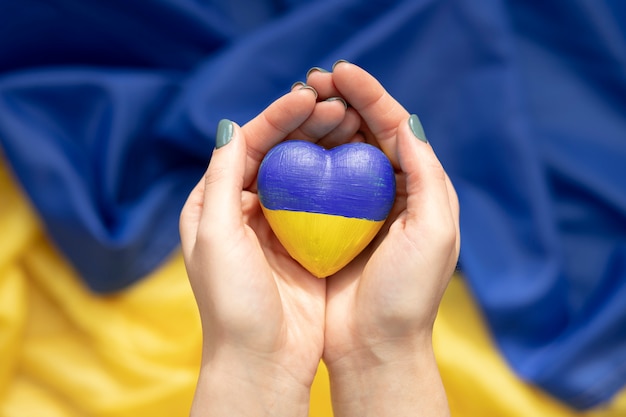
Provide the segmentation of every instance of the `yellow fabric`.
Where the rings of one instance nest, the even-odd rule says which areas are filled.
[[[170,417],[187,415],[193,394],[199,365],[201,340],[199,320],[180,254],[176,254],[157,271],[127,291],[113,296],[95,296],[85,289],[76,274],[50,243],[36,217],[0,161],[0,417]],[[436,352],[454,416],[483,417],[495,416],[614,417],[626,415],[626,395],[620,395],[609,408],[582,414],[577,414],[515,378],[495,350],[462,279],[455,278],[445,296],[435,328]],[[310,417],[331,417],[327,371],[322,364],[312,390]]]
[[[4,168],[0,167],[0,312],[0,417],[57,417],[100,416],[104,417],[187,416],[194,390],[200,358],[201,337],[198,315],[180,256],[176,256],[144,281],[121,294],[103,297],[94,296],[82,284],[68,264],[47,240],[38,221]]]
[[[557,417],[626,417],[626,391],[616,398],[610,406],[583,413],[578,413],[556,401],[539,390],[524,383],[513,374],[501,357],[496,351],[479,313],[462,279],[455,277],[451,283],[444,297],[435,326],[434,339],[435,351],[453,416],[466,417],[532,417],[536,416]]]

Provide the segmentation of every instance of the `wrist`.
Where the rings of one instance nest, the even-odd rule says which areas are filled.
[[[290,370],[276,363],[250,353],[240,354],[233,352],[221,352],[203,361],[190,416],[193,417],[224,416],[272,416],[307,417],[311,383],[294,374]]]
[[[349,340],[343,340],[339,343],[326,343],[323,358],[329,371],[335,369],[343,371],[368,369],[389,365],[398,362],[412,362],[421,357],[433,357],[432,330],[407,336],[377,337],[373,331],[364,332],[358,337],[354,337],[360,333],[353,332]]]
[[[359,415],[363,417],[372,416],[378,417],[404,415],[449,416],[447,401],[430,341],[421,341],[411,344],[405,342],[398,344],[389,342],[366,348],[357,349],[328,364],[333,404],[336,417]]]

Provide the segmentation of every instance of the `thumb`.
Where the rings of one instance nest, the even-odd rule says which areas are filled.
[[[205,239],[216,235],[228,234],[242,224],[241,207],[241,196],[246,157],[245,141],[241,137],[241,130],[236,124],[229,120],[224,119],[219,122],[216,137],[216,147],[212,155],[208,168],[203,177],[190,195],[181,214],[180,229],[183,252],[189,252],[194,247],[197,239],[201,237]]]
[[[408,236],[417,238],[414,234],[426,225],[455,225],[455,221],[458,204],[455,199],[455,195],[449,192],[450,184],[445,171],[425,137],[419,118],[415,115],[411,115],[408,120],[402,123],[398,130],[398,158],[400,166],[406,177],[407,207],[406,232]]]
[[[238,125],[229,120],[224,119],[219,122],[216,137],[216,148],[213,153],[208,169],[205,175],[205,189],[202,215],[199,228],[199,234],[206,227],[223,230],[227,233],[236,229],[242,224],[241,205],[241,195],[243,187],[243,178],[246,160],[246,143],[241,136],[241,131]]]

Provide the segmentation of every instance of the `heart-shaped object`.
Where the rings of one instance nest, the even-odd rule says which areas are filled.
[[[278,144],[267,153],[259,168],[257,184],[258,194],[263,212],[275,234],[290,255],[315,276],[326,277],[333,274],[345,266],[365,248],[381,228],[393,204],[395,197],[395,179],[393,167],[387,157],[376,147],[363,143],[344,144],[329,150],[306,141],[292,140]]]

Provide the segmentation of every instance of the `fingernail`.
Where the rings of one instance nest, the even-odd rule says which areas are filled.
[[[215,144],[216,150],[228,144],[232,139],[234,131],[234,127],[231,121],[226,119],[221,119],[218,125]]]
[[[293,83],[290,89],[290,91],[295,90],[293,89],[299,86],[300,87],[304,87],[306,84],[304,82],[300,81],[295,81],[297,82]]]
[[[348,105],[346,101],[341,97],[331,97],[325,100],[325,101],[329,102],[336,101],[341,101],[343,104],[345,109],[349,108],[348,107]]]
[[[300,89],[306,89],[310,90],[314,93],[316,98],[318,97],[318,94],[314,87],[310,86],[311,85],[304,84],[303,86],[298,89],[302,90]]]
[[[413,134],[421,141],[425,143],[428,143],[426,136],[421,123],[420,120],[417,115],[413,114],[408,119],[409,126]]]
[[[319,67],[312,67],[312,68],[308,70],[306,74],[306,78],[307,78],[314,72],[328,73],[329,71],[323,68]]]
[[[334,72],[335,67],[340,64],[343,63],[348,63],[350,62],[344,59],[339,59],[341,60],[338,60],[334,63],[332,67],[332,68]]]

